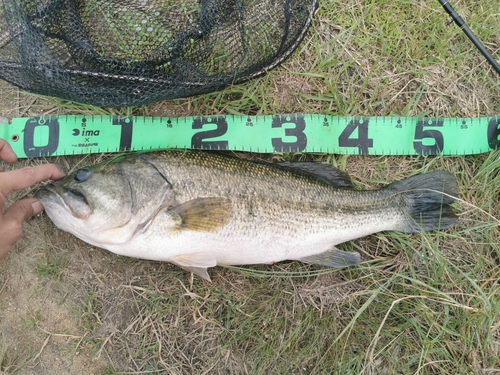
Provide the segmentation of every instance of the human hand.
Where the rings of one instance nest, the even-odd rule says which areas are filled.
[[[32,167],[27,167],[16,170],[5,172],[3,167],[0,166],[0,259],[5,257],[13,244],[21,237],[23,224],[28,218],[41,212],[43,207],[39,200],[35,198],[29,198],[18,201],[14,203],[5,210],[5,202],[6,198],[9,193],[29,187],[39,182],[49,179],[56,180],[61,178],[65,175],[54,164],[45,164]],[[16,155],[8,143],[4,140],[0,138],[0,159],[8,163],[15,163],[17,159]]]

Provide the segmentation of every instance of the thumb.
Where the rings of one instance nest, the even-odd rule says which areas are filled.
[[[0,216],[0,259],[4,258],[14,243],[21,237],[22,233],[23,222],[32,216],[43,211],[43,206],[36,198],[29,198],[14,203],[6,210],[3,216]]]
[[[23,222],[32,216],[36,215],[43,211],[43,206],[38,199],[34,198],[28,198],[16,202],[9,207],[5,212],[3,216],[4,222],[10,222],[22,226]]]

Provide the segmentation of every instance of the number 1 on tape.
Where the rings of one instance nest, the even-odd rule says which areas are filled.
[[[348,116],[344,117],[304,114],[244,116],[231,115],[207,117],[188,117],[174,118],[152,117],[92,116],[74,116],[70,115],[13,119],[11,124],[0,124],[0,138],[6,139],[19,157],[31,157],[86,154],[91,153],[158,150],[172,148],[189,149],[249,151],[266,153],[295,152],[376,155],[462,155],[483,153],[500,148],[500,117],[476,118],[432,118]]]

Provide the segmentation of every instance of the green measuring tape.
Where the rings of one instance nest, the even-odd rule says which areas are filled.
[[[253,116],[230,115],[207,117],[188,117],[174,118],[160,117],[80,116],[65,115],[29,118],[14,118],[10,124],[0,124],[0,137],[6,139],[20,158],[111,152],[120,152],[128,150],[142,151],[174,148],[245,151],[262,153],[293,152],[374,155],[461,155],[482,153],[500,148],[500,116],[480,118],[422,118],[400,117],[343,117],[308,114]]]

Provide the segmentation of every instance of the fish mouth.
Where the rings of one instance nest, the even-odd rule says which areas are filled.
[[[85,196],[85,195],[78,191],[70,188],[71,189],[67,189],[67,193],[71,194],[77,198],[77,199],[82,201],[82,202],[88,206],[89,206],[89,204]],[[64,200],[64,195],[63,198]]]
[[[61,206],[73,216],[79,219],[86,219],[92,211],[92,209],[84,194],[75,189],[62,187],[54,184],[50,184],[40,189],[39,189],[35,196],[40,200],[46,209],[50,211],[56,206]]]
[[[44,206],[49,204],[53,197],[56,200],[61,201],[64,203],[62,199],[61,195],[55,187],[51,184],[52,185],[47,185],[41,188],[35,193],[35,197],[41,201]]]

